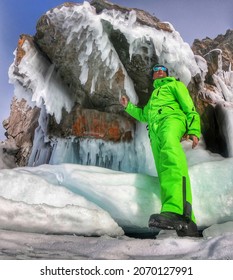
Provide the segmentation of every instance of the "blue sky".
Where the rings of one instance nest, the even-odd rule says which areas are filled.
[[[134,7],[146,10],[161,20],[170,22],[180,34],[184,41],[191,45],[195,38],[202,39],[206,37],[214,38],[220,34],[225,34],[227,29],[233,29],[233,21],[232,17],[233,11],[233,4],[232,0],[152,0],[112,0],[111,2],[127,7]],[[14,59],[13,53],[17,46],[18,39],[20,34],[34,35],[36,32],[36,24],[38,20],[46,11],[67,1],[57,0],[1,0],[0,5],[0,102],[1,106],[0,115],[0,140],[4,140],[4,130],[1,122],[9,116],[10,105],[13,94],[13,86],[8,84],[8,70],[10,65]],[[83,1],[70,1],[72,2],[83,3]]]

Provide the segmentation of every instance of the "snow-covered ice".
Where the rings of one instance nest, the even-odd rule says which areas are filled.
[[[144,260],[212,260],[233,260],[233,223],[229,223],[229,232],[224,233],[224,229],[225,225],[218,226],[221,233],[216,236],[202,238],[178,237],[173,231],[169,232],[163,231],[158,235],[156,239],[150,238],[146,239],[134,238],[126,236],[121,236],[116,238],[105,235],[100,237],[89,237],[70,235],[51,235],[37,234],[0,230],[0,259],[44,259],[87,260],[101,259],[104,260]]]
[[[193,205],[199,229],[203,230],[203,238],[178,237],[174,231],[168,231],[152,232],[147,229],[147,223],[150,213],[160,212],[159,186],[157,177],[149,175],[123,172],[92,166],[87,166],[72,164],[46,165],[0,170],[0,237],[0,259],[35,259],[40,258],[53,259],[233,259],[233,177],[233,158],[225,159],[218,155],[207,152],[201,145],[195,150],[191,150],[191,143],[187,141],[184,145],[189,161],[191,178],[193,189]]]
[[[147,229],[147,223],[149,215],[160,211],[160,194],[158,177],[145,174],[121,172],[99,167],[70,164],[53,165],[46,164],[35,167],[25,167],[0,170],[0,189],[1,207],[0,228],[14,230],[19,227],[26,232],[65,233],[91,235],[105,235],[118,236],[124,233],[120,228],[128,232],[141,232]],[[233,193],[232,188],[233,158],[225,159],[217,155],[209,153],[201,147],[191,150],[191,142],[183,144],[188,158],[193,159],[189,164],[193,193],[193,205],[198,225],[202,228],[209,226],[215,223],[226,222],[233,216]],[[4,218],[11,215],[10,221]],[[33,217],[37,217],[33,224],[32,221]]]

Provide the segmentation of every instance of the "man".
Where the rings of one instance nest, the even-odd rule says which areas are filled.
[[[137,107],[128,100],[127,96],[122,96],[120,102],[125,108],[126,112],[139,121],[148,123],[151,146],[161,187],[161,201],[162,205],[160,214],[152,214],[149,220],[149,227],[155,227],[165,229],[175,229],[179,236],[199,236],[192,208],[192,198],[190,181],[186,156],[179,141],[183,138],[192,140],[192,149],[197,146],[200,136],[200,119],[199,115],[196,111],[188,90],[184,84],[168,74],[168,69],[162,65],[155,65],[153,68],[153,83],[154,89],[148,102],[144,108]]]

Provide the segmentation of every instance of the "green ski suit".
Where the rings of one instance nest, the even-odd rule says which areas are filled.
[[[182,137],[186,134],[195,136],[200,138],[200,119],[199,115],[196,111],[188,90],[184,84],[173,77],[166,77],[154,80],[153,86],[155,88],[147,104],[144,108],[137,107],[129,101],[125,111],[139,121],[148,123],[150,140],[153,154],[161,188],[161,201],[162,205],[161,212],[171,212],[179,214],[191,219],[195,222],[195,218],[192,209],[192,198],[190,181],[186,156],[183,150],[180,142]]]

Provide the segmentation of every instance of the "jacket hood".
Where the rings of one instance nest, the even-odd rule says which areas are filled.
[[[165,78],[161,78],[154,80],[153,84],[154,88],[156,88],[161,87],[161,86],[170,82],[176,81],[176,78],[174,77],[163,77]]]

